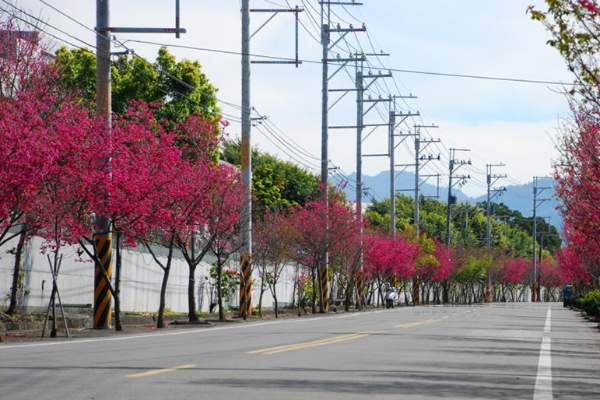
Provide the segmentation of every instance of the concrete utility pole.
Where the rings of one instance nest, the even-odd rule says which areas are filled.
[[[384,102],[392,102],[392,98],[364,99],[364,93],[369,87],[375,83],[378,78],[384,78],[391,77],[391,73],[385,75],[380,73],[374,76],[370,71],[368,75],[364,75],[364,71],[363,66],[367,56],[386,56],[390,54],[363,54],[355,54],[356,60],[356,78],[357,104],[357,122],[356,131],[357,129],[356,141],[357,145],[356,150],[356,213],[358,221],[362,223],[362,198],[364,194],[362,171],[362,163],[363,159],[362,146],[363,141],[380,126],[385,126],[388,124],[365,124],[364,119],[367,114],[379,103]],[[357,269],[361,271],[361,277],[364,267],[362,249],[358,259]],[[363,131],[365,127],[374,127],[372,131],[365,137],[363,137]],[[371,106],[365,111],[364,109],[365,103],[371,103]],[[361,246],[362,248],[363,233],[361,229]],[[380,154],[374,155],[364,155],[365,157],[374,156],[381,156]],[[365,86],[365,80],[371,81]]]
[[[487,219],[486,239],[487,243],[487,251],[488,257],[491,253],[491,201],[493,197],[501,195],[506,189],[505,187],[497,189],[492,189],[492,185],[502,178],[506,178],[507,174],[501,175],[491,175],[492,167],[506,166],[501,163],[496,165],[488,164],[486,165],[487,181],[487,205],[486,209]],[[488,269],[486,296],[486,302],[491,302],[491,275]]]
[[[176,0],[176,28],[142,28],[110,27],[110,13],[109,0],[96,0],[96,45],[97,49],[96,62],[96,116],[105,122],[104,136],[108,139],[111,135],[112,119],[111,80],[111,52],[110,33],[175,33],[178,38],[180,33],[186,33],[185,29],[179,27],[179,0]],[[95,265],[94,309],[93,327],[99,329],[107,329],[110,325],[112,310],[110,284],[106,278],[110,279],[112,275],[112,236],[110,230],[110,220],[105,216],[97,216],[95,220],[94,234],[95,252],[99,262]],[[105,163],[107,169],[109,160],[99,160]],[[102,196],[109,196],[105,192]]]
[[[421,140],[420,128],[438,128],[438,126],[432,125],[428,126],[424,125],[415,125],[415,196],[415,202],[414,221],[417,238],[419,235],[419,227],[420,223],[419,210],[419,191],[420,179],[419,175],[421,166],[419,161],[424,161],[428,162],[434,159],[440,160],[440,155],[436,158],[431,156],[427,157],[421,156],[421,151],[425,150],[431,143],[439,143],[440,139],[434,140]],[[424,146],[420,147],[422,143]]]
[[[251,276],[252,254],[252,192],[251,127],[250,82],[250,17],[249,0],[242,0],[242,56],[241,60],[242,74],[242,98],[241,111],[242,115],[241,128],[242,137],[241,148],[241,165],[242,179],[246,190],[241,217],[242,219],[242,241],[243,245],[240,257],[241,274],[240,289],[240,303],[239,314],[243,319],[247,318],[249,305],[251,304]]]
[[[470,179],[470,175],[457,176],[453,176],[454,172],[459,168],[464,165],[471,165],[471,161],[457,160],[455,159],[456,151],[463,151],[467,152],[471,149],[459,149],[451,148],[449,152],[449,178],[448,193],[447,214],[446,245],[450,248],[451,238],[451,206],[456,203],[456,198],[452,194],[453,182],[453,178],[457,178],[457,183],[461,184],[461,185],[465,183],[467,179]]]
[[[321,129],[322,133],[321,148],[321,173],[322,195],[324,207],[328,208],[328,175],[329,171],[328,144],[328,113],[329,109],[328,102],[328,83],[335,73],[330,78],[328,68],[329,62],[347,62],[350,60],[336,59],[329,59],[329,51],[350,32],[366,31],[366,27],[358,28],[331,28],[331,5],[347,5],[351,6],[362,5],[362,3],[337,1],[321,1],[321,33],[322,55],[322,114]],[[320,312],[326,312],[328,309],[329,296],[328,281],[328,253],[324,254],[320,263],[320,291],[321,295]],[[340,38],[331,45],[331,33],[340,33]],[[328,218],[324,223],[328,224]]]
[[[375,127],[371,133],[380,126],[389,126],[385,123],[365,124],[364,118],[378,103],[385,102],[392,103],[392,98],[364,99],[364,92],[379,78],[384,78],[391,77],[391,73],[387,74],[380,74],[374,75],[370,73],[367,75],[363,75],[363,64],[366,59],[366,54],[357,55],[357,61],[359,56],[361,57],[357,64],[356,79],[357,101],[357,136],[356,140],[357,144],[356,159],[357,168],[356,179],[357,184],[356,195],[357,218],[362,222],[362,201],[363,191],[362,168],[363,153],[362,152],[362,142],[367,138],[363,136],[363,131],[365,127]],[[363,157],[383,156],[387,156],[387,154],[367,154]],[[371,106],[364,112],[364,103],[371,103]],[[365,87],[365,80],[371,80]]]
[[[110,20],[109,9],[109,0],[97,0],[96,31],[97,29],[96,40],[97,53],[96,60],[96,116],[105,122],[105,128],[104,135],[106,139],[111,136],[112,115],[111,110],[112,106],[111,95],[111,62],[110,58],[111,46],[108,29]],[[110,232],[110,220],[104,216],[97,216],[95,220],[94,236],[95,252],[101,264],[96,263],[95,268],[94,314],[93,327],[99,329],[108,329],[111,321],[112,309],[111,294],[108,283],[102,273],[102,269],[106,272],[106,276],[110,279],[112,275],[112,236]],[[103,192],[103,196],[108,195]]]
[[[551,226],[549,226],[549,231],[547,232],[542,232],[538,235],[540,235],[540,248],[538,253],[539,255],[539,262],[541,266],[543,255],[544,236],[555,237],[559,237],[560,235],[555,234],[551,233]],[[540,295],[536,297],[538,297],[538,299],[541,299],[541,283],[540,281],[540,286],[538,287],[538,291],[540,291]],[[546,291],[546,298],[548,292]],[[546,217],[549,218],[551,217]],[[548,301],[550,300],[545,300]]]
[[[537,196],[547,189],[551,189],[551,186],[538,186],[538,179],[551,179],[547,177],[534,177],[533,188],[534,197],[533,202],[533,240],[532,263],[533,268],[532,295],[532,302],[537,302],[537,293],[538,287],[537,283],[538,279],[536,250],[537,238],[537,207],[546,201],[550,200],[549,198],[545,198],[539,199]]]
[[[252,178],[251,137],[252,111],[250,93],[251,70],[249,64],[293,64],[297,67],[301,63],[298,59],[298,13],[304,11],[297,6],[293,9],[249,9],[249,0],[242,0],[242,57],[241,61],[242,71],[242,101],[241,120],[242,130],[241,160],[242,180],[246,190],[244,201],[244,206],[241,213],[242,239],[243,244],[240,257],[241,276],[240,283],[240,301],[239,316],[245,319],[251,313],[252,305],[252,288],[251,284],[252,266]],[[296,61],[250,61],[250,40],[269,22],[280,13],[295,13],[296,19]],[[250,12],[270,13],[274,14],[254,32],[250,34]]]
[[[394,136],[405,136],[398,145],[402,143],[406,138],[407,136],[394,134],[396,128],[406,120],[409,116],[419,116],[419,112],[413,113],[410,112],[405,114],[396,112],[395,101],[390,103],[388,141],[388,152],[390,160],[390,233],[392,238],[395,239],[396,235],[395,212],[395,191],[395,150],[396,146]],[[393,96],[393,99],[406,98],[416,98],[416,96],[408,95],[410,96]],[[400,117],[400,121],[396,124],[396,117]]]

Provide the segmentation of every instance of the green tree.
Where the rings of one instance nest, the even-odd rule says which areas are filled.
[[[268,210],[285,210],[292,206],[299,205],[303,206],[317,197],[320,189],[320,183],[316,176],[290,162],[281,161],[274,156],[267,153],[263,153],[254,147],[252,150],[253,194],[256,200],[253,210],[256,214],[261,214]],[[221,159],[239,167],[241,163],[241,148],[239,140],[224,140]]]
[[[506,230],[505,234],[513,238],[521,244],[525,244],[525,241],[522,241],[521,232],[531,237],[528,243],[528,247],[532,247],[533,225],[533,217],[524,217],[519,211],[511,209],[503,203],[497,204],[493,204],[495,212],[492,217],[494,221],[500,223],[500,226],[494,224],[499,232]],[[552,253],[562,245],[558,230],[555,226],[551,225],[543,218],[538,218],[537,225],[537,231],[538,235],[537,240],[538,245],[541,245],[543,239],[543,248],[551,251]],[[484,203],[479,204],[484,208]]]
[[[531,257],[533,242],[533,218],[525,218],[519,211],[513,210],[504,204],[494,204],[494,210],[490,222],[491,241],[492,249],[497,249],[500,253],[520,257]],[[451,224],[451,246],[455,248],[478,249],[486,248],[487,240],[487,226],[486,203],[473,204],[463,203],[453,206]],[[446,241],[446,230],[447,212],[446,203],[431,199],[421,198],[420,203],[420,222],[421,232],[443,243]],[[396,195],[396,228],[401,231],[414,228],[414,200],[411,196]],[[389,198],[381,201],[374,199],[366,211],[366,216],[370,224],[376,229],[389,230],[390,220],[389,212],[390,204]],[[544,249],[552,251],[560,246],[560,240],[557,229],[542,219],[538,219],[538,232],[550,233],[544,236]],[[538,239],[539,244],[541,240],[541,234]]]
[[[219,119],[220,111],[217,105],[216,94],[218,89],[213,86],[203,72],[200,62],[185,59],[177,62],[175,56],[169,53],[166,47],[161,47],[153,64],[137,56],[130,57],[125,55],[119,56],[112,66],[112,90],[113,112],[122,115],[127,109],[130,100],[143,100],[149,103],[162,103],[157,112],[157,119],[166,119],[173,123],[183,120],[187,116],[199,113],[205,117],[214,120]],[[91,104],[95,101],[96,81],[96,56],[87,48],[70,50],[62,46],[56,53],[55,63],[58,68],[61,83],[67,88],[77,91],[82,94],[84,99]]]

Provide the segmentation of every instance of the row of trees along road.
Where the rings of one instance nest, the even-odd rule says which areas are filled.
[[[560,251],[557,257],[559,266],[567,276],[568,280],[585,290],[600,287],[600,114],[600,7],[597,1],[585,0],[566,0],[554,1],[546,0],[547,8],[542,10],[533,6],[529,8],[531,17],[545,26],[551,35],[548,44],[558,50],[565,60],[568,68],[574,75],[574,84],[567,92],[571,108],[572,118],[562,123],[558,144],[560,157],[555,164],[555,171],[554,175],[558,182],[557,195],[561,200],[561,212],[564,218],[564,235],[566,247]]]
[[[208,250],[220,256],[217,268],[222,268],[223,257],[235,246],[234,235],[239,217],[243,191],[238,171],[218,160],[219,138],[226,123],[220,119],[214,96],[216,91],[201,72],[199,63],[186,61],[177,63],[166,49],[161,49],[156,64],[152,65],[138,58],[129,59],[121,58],[114,64],[113,73],[118,100],[113,111],[114,118],[110,138],[102,135],[104,123],[93,118],[95,58],[88,50],[60,50],[50,63],[38,36],[25,40],[4,40],[0,68],[0,138],[1,142],[0,193],[1,246],[20,234],[19,244],[16,249],[9,313],[15,313],[17,294],[21,280],[20,261],[24,243],[35,234],[46,240],[42,251],[49,255],[50,268],[57,274],[60,264],[60,250],[67,245],[78,245],[90,260],[98,262],[98,255],[94,253],[92,231],[93,216],[98,214],[110,216],[116,251],[114,286],[108,283],[115,302],[116,329],[120,330],[119,274],[123,267],[121,253],[123,247],[144,245],[154,256],[153,245],[166,246],[169,254],[166,260],[153,257],[164,273],[160,297],[158,327],[164,326],[165,293],[174,249],[181,251],[189,266],[189,319],[197,321],[194,270]],[[0,32],[18,32],[20,28],[13,18],[0,23]],[[99,196],[104,190],[111,196]],[[199,90],[209,96],[198,96]],[[52,300],[57,292],[53,286]]]
[[[493,296],[495,300],[518,300],[522,298],[523,288],[531,282],[532,218],[528,218],[502,204],[496,204],[496,217],[492,223],[492,248],[489,257],[485,246],[486,218],[483,205],[462,204],[456,207],[460,212],[453,213],[451,251],[445,245],[446,204],[430,199],[421,199],[421,234],[417,237],[413,227],[414,201],[411,197],[397,196],[396,225],[401,234],[393,241],[386,232],[389,222],[389,200],[373,200],[366,213],[367,223],[361,228],[366,232],[361,241],[351,207],[336,189],[330,202],[345,205],[337,210],[344,218],[335,219],[340,224],[330,223],[330,231],[325,228],[322,219],[317,178],[291,164],[254,149],[253,154],[255,177],[253,184],[256,205],[254,220],[254,264],[259,270],[261,294],[269,289],[274,295],[283,264],[296,264],[296,279],[299,303],[316,311],[320,297],[314,260],[318,260],[325,247],[330,249],[330,278],[333,298],[344,300],[347,306],[356,300],[356,284],[358,260],[364,255],[364,274],[367,279],[368,301],[381,302],[382,292],[394,276],[398,286],[409,292],[416,286],[420,299],[443,301],[445,291],[447,300],[458,302],[474,301],[482,298],[482,280],[488,272],[493,278]],[[548,237],[544,242],[541,266],[542,284],[549,289],[555,289],[562,285],[561,271],[557,270],[553,256],[560,243],[558,237]],[[222,158],[239,165],[239,142],[229,140],[224,143]],[[345,239],[334,244],[323,240],[335,231]],[[556,228],[538,223],[538,230],[557,233]],[[547,290],[547,298],[558,299],[558,290]],[[261,171],[271,171],[267,174],[255,173]]]
[[[237,171],[218,163],[219,158],[239,166],[239,143],[234,140],[219,141],[226,122],[221,120],[215,98],[216,90],[202,73],[199,62],[177,61],[163,48],[153,65],[139,58],[120,58],[113,63],[115,124],[109,143],[99,135],[101,122],[90,117],[94,102],[94,55],[87,50],[59,50],[53,62],[47,64],[37,40],[7,42],[14,48],[3,52],[0,68],[1,134],[2,145],[0,218],[3,222],[0,245],[21,234],[16,254],[13,295],[19,283],[19,257],[23,242],[35,234],[46,239],[45,251],[52,255],[51,268],[58,268],[61,246],[78,243],[91,260],[98,256],[93,253],[91,220],[95,212],[111,216],[117,251],[115,287],[111,287],[118,317],[119,298],[118,276],[121,246],[167,246],[168,259],[154,258],[164,272],[161,311],[174,248],[182,252],[190,268],[189,319],[195,321],[194,271],[209,250],[218,255],[217,272],[237,246],[242,191]],[[364,277],[368,302],[381,302],[383,288],[391,282],[413,294],[411,301],[482,301],[485,275],[492,276],[494,300],[516,300],[531,279],[532,221],[498,203],[492,223],[492,249],[485,247],[486,218],[480,205],[461,204],[452,214],[451,248],[445,247],[445,203],[421,198],[419,235],[413,226],[414,198],[397,196],[397,238],[388,237],[389,200],[373,201],[367,211],[364,225],[360,225],[340,190],[331,190],[329,199],[321,199],[318,179],[300,168],[253,149],[255,253],[262,291],[271,290],[274,295],[283,264],[294,263],[298,305],[325,310],[315,268],[325,251],[330,254],[331,299],[343,299],[346,309],[357,300],[357,280]],[[562,51],[582,85],[572,93],[574,121],[565,123],[560,143],[562,158],[555,169],[566,222],[567,249],[559,249],[560,241],[546,236],[539,269],[548,298],[556,298],[556,288],[567,282],[598,286],[598,188],[599,184],[597,74],[598,11],[594,1],[552,1],[546,14],[531,8],[531,15],[544,23],[556,35],[552,44]],[[100,200],[97,195],[100,184],[109,186],[110,198]],[[2,30],[19,30],[13,19],[2,23]],[[330,224],[323,224],[326,201]],[[111,180],[106,179],[109,164],[97,160],[110,160]],[[362,257],[365,267],[357,270]]]

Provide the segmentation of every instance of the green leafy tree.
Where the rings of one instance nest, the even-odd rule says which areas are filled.
[[[129,100],[143,100],[149,103],[162,103],[157,112],[157,119],[166,119],[173,123],[183,120],[187,116],[199,113],[206,118],[214,120],[219,118],[220,111],[217,105],[216,94],[218,89],[213,86],[202,70],[201,64],[197,61],[183,60],[177,62],[175,56],[169,53],[166,47],[161,47],[153,64],[137,56],[130,57],[123,55],[119,56],[112,66],[112,94],[113,112],[121,114],[127,111]],[[87,48],[70,50],[62,46],[56,53],[55,63],[58,68],[61,83],[68,89],[77,90],[87,102],[91,103],[95,100],[96,82],[96,56]]]
[[[495,212],[492,219],[499,223],[493,225],[498,233],[505,231],[505,235],[517,242],[519,246],[525,246],[532,247],[533,223],[533,217],[524,217],[519,211],[511,209],[503,203],[498,204],[493,204]],[[561,241],[557,227],[550,224],[543,218],[538,218],[537,227],[537,233],[543,233],[543,248],[553,252],[561,247]],[[529,244],[523,237],[523,232],[530,237]],[[541,245],[542,235],[537,236],[538,245]],[[483,208],[484,203],[480,203]]]
[[[292,163],[279,160],[275,156],[261,152],[257,148],[252,148],[252,165],[253,179],[252,186],[255,199],[254,213],[260,215],[269,210],[274,211],[286,211],[289,207],[299,205],[303,206],[318,197],[320,190],[320,183],[318,178],[312,174]],[[239,140],[224,140],[221,159],[239,167],[241,163],[241,148]]]

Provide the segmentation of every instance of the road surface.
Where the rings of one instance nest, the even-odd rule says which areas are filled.
[[[82,340],[0,344],[0,399],[13,400],[28,399],[173,399],[400,399],[600,399],[600,331],[595,323],[585,321],[578,312],[563,308],[560,303],[503,303],[490,305],[405,307],[386,310],[296,318],[279,321],[225,324],[214,328],[174,329],[148,334]]]

